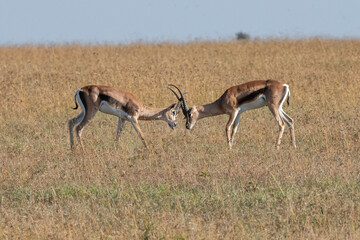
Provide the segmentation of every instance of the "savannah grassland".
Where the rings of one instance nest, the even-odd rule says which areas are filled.
[[[73,44],[58,46],[9,46],[0,48],[0,79],[1,85],[0,134],[0,239],[360,239],[360,40],[337,40],[309,39],[305,40],[279,40],[232,42],[208,42],[181,44],[148,44],[85,46]],[[170,82],[187,92],[188,105],[208,103],[218,98],[228,87],[252,80],[272,78],[289,84],[291,92],[290,105],[283,108],[294,119],[298,149],[292,149],[288,127],[285,131],[280,152],[275,149],[278,127],[269,110],[265,108],[243,113],[233,149],[229,152],[225,139],[225,127],[228,117],[224,115],[200,120],[192,131],[185,130],[183,115],[179,116],[177,128],[173,131],[163,122],[139,122],[149,145],[149,150],[145,149],[129,123],[125,124],[118,149],[114,145],[117,118],[99,113],[83,132],[85,155],[78,146],[74,152],[70,152],[67,121],[81,112],[70,109],[74,106],[73,96],[77,89],[88,84],[111,85],[134,93],[144,104],[154,107],[164,107],[176,102],[174,96],[166,87]]]

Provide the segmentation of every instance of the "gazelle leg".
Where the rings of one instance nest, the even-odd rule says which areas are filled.
[[[276,121],[278,122],[279,128],[279,134],[277,139],[276,148],[277,149],[279,150],[282,136],[283,136],[284,131],[285,127],[285,124],[279,115],[275,116]]]
[[[276,149],[279,150],[282,136],[285,128],[285,124],[280,115],[279,110],[280,110],[279,107],[276,106],[276,107],[270,105],[269,108],[273,115],[279,126],[279,134],[276,143]]]
[[[145,147],[148,148],[148,147],[143,134],[140,128],[137,120],[134,120],[134,127],[137,132],[139,137],[142,141]]]
[[[235,134],[236,134],[240,119],[241,113],[242,112],[239,112],[236,117],[234,122],[232,131],[231,140],[231,145],[233,145],[234,138]]]
[[[296,147],[295,133],[294,126],[294,120],[288,115],[283,111],[281,111],[281,116],[282,118],[286,123],[290,129],[291,136],[291,140],[294,147],[295,149]]]
[[[74,126],[78,124],[80,122],[81,122],[84,117],[84,112],[81,112],[78,116],[74,118],[69,120],[68,123],[69,132],[70,136],[70,146],[73,151],[74,143],[73,134],[73,130]]]
[[[117,136],[116,141],[118,141],[119,136],[121,129],[120,123],[120,119],[127,119],[133,126],[139,137],[143,142],[145,146],[146,147],[147,147],[142,133],[140,129],[138,124],[135,124],[138,122],[132,118],[125,112],[120,109],[115,108],[109,105],[106,101],[102,101],[100,104],[99,110],[102,112],[113,115],[118,116],[119,118],[118,126],[117,131]]]
[[[125,120],[119,117],[118,122],[118,124],[116,134],[116,140],[115,138],[116,147],[118,146],[119,142],[120,133],[124,124]]]
[[[83,151],[84,152],[85,152],[81,139],[81,135],[83,130],[87,125],[92,118],[96,115],[97,110],[91,110],[87,109],[89,110],[85,112],[85,115],[83,119],[76,128],[76,133],[77,139]]]
[[[232,148],[232,143],[231,139],[232,127],[233,125],[238,112],[238,110],[233,111],[230,115],[230,117],[226,126],[226,132],[227,140],[229,147],[230,151]]]
[[[81,113],[77,116],[76,117],[69,120],[68,123],[69,132],[70,138],[70,144],[71,150],[73,150],[74,144],[73,134],[73,130],[74,126],[81,122],[84,118],[86,113],[86,109],[84,105],[80,96],[80,93],[82,93],[82,90],[80,89],[76,91],[74,98],[75,103],[78,102],[81,108]]]

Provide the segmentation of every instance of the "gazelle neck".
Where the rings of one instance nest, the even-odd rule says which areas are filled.
[[[139,114],[139,120],[163,120],[166,118],[165,115],[167,111],[167,108],[156,108],[144,107],[140,109]]]
[[[203,118],[208,117],[224,114],[224,113],[220,106],[219,101],[216,101],[208,104],[197,106],[196,107],[196,108],[199,113],[199,115],[198,120]]]

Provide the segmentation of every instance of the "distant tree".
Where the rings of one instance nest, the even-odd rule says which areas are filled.
[[[250,39],[250,35],[243,32],[240,32],[236,33],[236,39],[239,40],[249,40]]]

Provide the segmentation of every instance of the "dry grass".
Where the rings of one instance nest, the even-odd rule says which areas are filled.
[[[3,101],[0,111],[0,239],[262,239],[266,238],[301,239],[360,239],[360,161],[359,156],[360,120],[360,41],[312,39],[297,41],[206,42],[202,43],[116,46],[28,46],[0,48],[0,91]],[[113,150],[117,119],[99,113],[82,134],[87,152],[84,156],[78,147],[74,153],[69,151],[67,120],[79,113],[72,110],[74,92],[83,85],[92,84],[112,85],[134,93],[148,106],[162,107],[174,102],[174,96],[164,87],[169,83],[173,83],[190,92],[187,97],[190,105],[207,103],[219,97],[226,88],[251,80],[271,78],[289,83],[291,92],[290,106],[284,109],[294,118],[298,149],[291,148],[289,132],[286,128],[280,152],[274,148],[278,128],[269,110],[264,108],[243,114],[233,150],[227,150],[225,135],[226,115],[202,120],[190,131],[185,130],[184,120],[179,119],[179,126],[172,132],[165,122],[140,122],[151,149],[147,152],[129,124],[125,125],[118,150]]]

